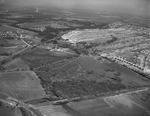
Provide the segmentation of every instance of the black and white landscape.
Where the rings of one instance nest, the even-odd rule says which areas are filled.
[[[150,116],[150,45],[150,0],[0,0],[0,116]]]

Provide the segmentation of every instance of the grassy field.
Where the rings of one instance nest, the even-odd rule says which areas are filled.
[[[71,23],[66,21],[38,21],[40,22],[26,23],[19,24],[17,25],[21,27],[28,28],[39,27],[39,26],[43,27],[50,26],[51,28],[58,29],[63,29],[71,27],[80,27],[81,25],[75,23]]]
[[[1,79],[0,86],[0,91],[8,95],[9,96],[10,96],[19,100],[28,101],[34,99],[36,99],[46,97],[45,93],[42,88],[40,82],[40,81],[37,77],[35,73],[33,72],[27,71],[29,72],[19,72],[5,73],[1,73],[0,76],[0,81]]]
[[[5,23],[9,24],[16,23],[16,21],[12,20],[4,19],[0,19],[0,23],[5,24]]]
[[[127,68],[122,66],[115,63],[101,63],[98,61],[97,61],[90,57],[80,57],[78,60],[84,69],[88,71],[89,72],[91,72],[97,74],[97,76],[100,76],[96,79],[101,80],[101,78],[98,78],[100,77],[104,77],[106,80],[106,78],[110,80],[119,81],[124,85],[127,87],[130,86],[140,86],[149,85],[149,80],[142,76]]]
[[[23,43],[22,41],[17,39],[18,40],[14,39],[12,40],[8,40],[9,44],[18,45],[24,45],[24,41]]]
[[[21,40],[11,39],[12,40],[8,39],[0,39],[0,46],[3,47],[7,47],[19,45],[24,45],[24,44]]]
[[[4,64],[3,68],[4,66],[5,70],[9,71],[22,70],[29,70],[30,69],[28,65],[20,58],[15,58],[17,59],[12,60],[9,62],[5,64]]]
[[[0,61],[8,57],[6,56],[0,55]]]
[[[17,46],[13,47],[6,47],[8,48],[4,47],[0,47],[0,55],[8,56],[20,51],[25,47],[22,46]]]
[[[9,31],[16,32],[18,30],[23,30],[24,32],[25,33],[31,35],[37,35],[37,33],[25,30],[18,28],[6,25],[4,25],[0,27],[0,31]]]
[[[40,111],[43,115],[44,116],[50,116],[48,115],[53,116],[70,116],[70,114],[66,112],[66,110],[60,105],[55,106],[57,105],[53,106],[55,105],[45,105],[47,106],[43,106],[37,107],[38,111],[39,109]],[[75,116],[79,116],[81,115],[77,115]]]
[[[4,39],[0,39],[0,46],[6,47],[11,46],[13,45],[11,44],[10,44],[8,40]]]
[[[74,13],[66,17],[65,16],[62,18],[65,18],[69,20],[74,20],[85,21],[89,21],[97,23],[110,23],[114,22],[121,19],[119,18],[121,17],[116,16],[112,16],[111,14],[111,16],[106,14],[107,15],[103,15],[99,12],[100,13],[93,13],[95,12],[91,13],[87,11],[88,12],[81,13],[83,12],[72,12]]]

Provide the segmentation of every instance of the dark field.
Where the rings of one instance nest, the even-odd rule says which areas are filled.
[[[35,48],[37,49],[34,49],[22,55],[21,57],[29,66],[33,71],[34,68],[38,68],[41,67],[45,65],[52,64],[54,62],[55,62],[65,59],[73,57],[72,55],[67,55],[60,57],[62,56],[58,56],[47,50],[43,49]]]
[[[99,61],[95,60],[91,57],[85,56],[80,56],[82,57],[62,60],[34,69],[36,73],[42,82],[43,87],[45,91],[50,97],[52,99],[56,97],[58,99],[64,98],[81,97],[91,97],[102,96],[110,92],[119,91],[123,90],[136,88],[146,86],[150,85],[149,84],[149,80],[142,76],[122,66],[112,63],[100,63]]]

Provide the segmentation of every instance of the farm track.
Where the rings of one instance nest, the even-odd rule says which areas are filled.
[[[63,60],[65,59],[61,60],[51,63],[43,65],[39,67],[34,68],[34,70],[44,67],[44,66],[53,65],[62,61],[64,61],[68,59]],[[62,67],[53,68],[53,70],[59,69],[63,67],[64,67],[72,62],[73,61],[69,61],[68,63],[61,66]],[[38,70],[38,72],[39,72],[39,71]]]
[[[41,68],[45,66],[54,64],[54,63],[58,63],[62,61],[64,61],[64,58],[63,60],[55,61],[57,62],[45,64],[41,66],[34,68],[35,70]]]
[[[24,71],[14,71],[10,72],[12,71],[6,72],[0,72],[0,74],[4,74],[13,73],[20,73],[25,72],[29,73],[30,72],[34,72],[30,70],[26,70]]]
[[[53,68],[53,70],[56,70],[64,67],[71,63],[73,61],[68,62],[68,63],[61,66],[62,67]]]

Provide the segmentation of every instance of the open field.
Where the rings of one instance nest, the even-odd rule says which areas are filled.
[[[18,40],[14,39],[12,40],[8,40],[9,44],[18,45],[25,45],[23,41],[22,43],[22,41],[17,39]]]
[[[8,57],[6,56],[0,55],[0,61]]]
[[[16,21],[12,20],[4,19],[0,19],[0,23],[5,24],[9,24],[16,23]]]
[[[133,25],[142,27],[146,27],[149,28],[150,26],[150,18],[148,17],[144,18],[146,17],[133,17],[125,21],[127,23]]]
[[[17,45],[24,45],[24,43],[20,40],[12,39],[14,40],[6,39],[0,39],[0,46],[3,47],[9,47]]]
[[[0,46],[3,47],[7,47],[19,45],[24,45],[24,44],[21,40],[17,39],[10,39],[2,38],[4,39],[0,38]]]
[[[11,43],[10,45],[6,39],[0,39],[0,46],[11,46]]]
[[[4,25],[0,27],[0,31],[11,31],[15,33],[17,30],[22,31],[23,30],[24,32],[25,33],[31,35],[37,35],[37,33],[29,31],[18,28],[6,25]]]
[[[8,56],[18,52],[22,50],[23,49],[25,48],[22,46],[16,46],[14,47],[6,47],[8,48],[4,47],[0,47],[0,55]]]
[[[149,114],[149,102],[150,102],[148,98],[149,96],[149,90],[145,92],[143,88],[142,90],[130,92],[125,93],[112,96],[104,97],[98,97],[94,99],[79,101],[81,102],[71,102],[67,104],[61,105],[53,105],[49,104],[37,106],[37,109],[39,109],[43,115],[44,116],[49,116],[47,115],[56,116],[97,116],[123,116],[121,115],[130,116],[144,116],[144,114],[148,116]]]
[[[64,21],[43,21],[45,22],[40,21],[39,22],[27,23],[18,24],[18,26],[26,28],[41,27],[39,26],[44,27],[49,26],[53,28],[58,28],[58,29],[62,28],[75,27],[80,27],[80,25],[78,24],[68,22]]]
[[[41,112],[43,116],[50,116],[48,115],[53,116],[72,116],[68,113],[67,112],[60,104],[59,106],[47,105],[48,106],[43,106],[37,107],[38,111],[39,109],[40,111]],[[79,116],[78,114],[77,116]]]
[[[29,72],[19,72],[5,73],[1,73],[0,76],[1,81],[0,84],[0,90],[1,92],[6,94],[8,98],[10,96],[19,100],[25,101],[29,101],[35,99],[46,97],[45,93],[41,86],[40,81],[37,77],[35,73],[33,72],[27,71]]]
[[[34,23],[28,23],[18,24],[18,26],[25,28],[29,28],[30,29],[38,27],[44,27],[49,26],[53,28],[68,28],[65,26],[61,25],[57,22],[36,22]]]
[[[0,29],[0,31],[11,31],[16,32],[17,30],[13,28],[6,26],[1,26]]]
[[[14,71],[19,70],[23,71],[21,70],[29,70],[30,69],[28,65],[20,58],[15,58],[17,59],[12,60],[5,64],[4,64],[3,68],[4,66],[5,70],[10,71]]]
[[[106,24],[111,23],[112,23],[121,19],[119,16],[114,16],[110,15],[112,16],[105,14],[107,15],[97,14],[99,13],[95,13],[83,12],[85,13],[81,12],[73,12],[72,14],[66,17],[63,18],[66,18],[68,20],[76,20],[85,21],[89,21],[94,22],[98,24],[99,23],[108,23]]]
[[[150,80],[149,80],[142,76],[136,73],[129,69],[117,64],[113,63],[101,63],[98,61],[97,61],[90,57],[83,56],[83,57],[78,58],[78,60],[84,69],[88,71],[89,72],[95,73],[98,76],[97,79],[98,80],[100,81],[104,79],[102,78],[108,79],[112,81],[113,81],[113,80],[117,82],[117,81],[121,83],[127,87],[134,86],[132,87],[136,86],[140,86],[149,85]]]
[[[9,31],[16,32],[17,30],[17,28],[15,28],[5,25],[4,25],[0,27],[0,31]],[[20,30],[19,28],[18,30]]]

